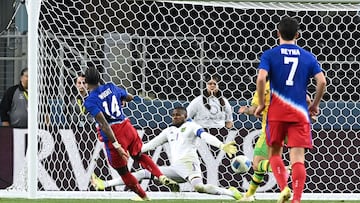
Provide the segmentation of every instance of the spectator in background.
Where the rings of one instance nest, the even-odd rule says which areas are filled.
[[[28,68],[24,68],[21,72],[20,77],[20,83],[7,89],[2,99],[0,106],[0,111],[2,126],[9,126],[15,128],[27,128],[28,118]]]
[[[222,95],[218,85],[218,77],[213,76],[207,81],[207,85],[202,95],[197,97],[191,101],[187,108],[188,118],[192,119],[197,123],[204,128],[222,128],[224,127],[229,128],[233,128],[233,121],[232,108],[228,100],[224,97]]]
[[[28,68],[21,69],[21,71],[19,84],[8,88],[3,97],[0,106],[0,111],[2,126],[7,126],[15,128],[27,128],[28,120]],[[27,189],[27,163],[25,158],[23,167],[21,169],[18,174],[14,174],[14,180],[12,185],[7,188],[7,190],[17,190],[22,191]]]
[[[87,88],[85,85],[85,76],[83,73],[79,73],[77,77],[75,83],[77,91],[75,92],[75,96],[70,97],[70,101],[65,103],[68,103],[67,108],[67,114],[68,122],[75,128],[80,127],[84,127],[85,125],[86,124],[91,126],[95,121],[93,117],[86,111],[84,104],[84,100],[87,95]]]

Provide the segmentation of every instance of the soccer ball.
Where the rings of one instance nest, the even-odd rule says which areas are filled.
[[[245,173],[249,171],[251,167],[251,160],[247,157],[244,155],[240,155],[235,157],[231,160],[231,166],[232,170],[236,173]]]

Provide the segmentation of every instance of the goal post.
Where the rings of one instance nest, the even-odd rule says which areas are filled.
[[[28,108],[32,110],[28,114],[28,144],[27,157],[28,161],[26,162],[28,170],[27,179],[28,191],[27,189],[28,195],[27,193],[28,198],[37,198],[37,179],[38,175],[37,171],[38,155],[37,157],[38,145],[38,141],[37,137],[38,133],[38,114],[39,116],[38,107],[39,102],[38,97],[38,73],[37,73],[39,65],[38,54],[38,27],[40,11],[40,6],[41,0],[30,0],[26,2],[26,7],[28,15],[28,52],[27,50],[28,57],[28,74],[30,79],[28,83],[29,87],[29,93]],[[12,174],[15,175],[20,175],[18,174]]]
[[[29,20],[28,46],[29,86],[29,118],[27,164],[27,187],[24,192],[0,191],[1,197],[52,198],[110,198],[129,199],[135,195],[121,186],[112,187],[102,191],[95,191],[90,182],[91,173],[96,173],[100,178],[108,180],[120,177],[106,162],[106,156],[102,149],[102,143],[98,141],[94,124],[89,121],[82,124],[73,118],[79,116],[72,110],[71,99],[76,97],[75,81],[77,74],[85,71],[87,67],[95,67],[99,69],[104,80],[113,82],[125,88],[132,94],[141,96],[142,100],[130,102],[123,110],[137,129],[145,143],[171,124],[170,110],[177,105],[186,105],[203,91],[205,78],[212,74],[220,77],[219,87],[233,108],[234,125],[233,129],[206,129],[223,141],[235,140],[240,153],[251,158],[261,123],[256,118],[237,114],[239,106],[249,104],[256,87],[255,79],[260,57],[263,51],[277,45],[276,26],[282,16],[295,16],[300,22],[301,35],[297,43],[314,54],[318,59],[328,80],[328,88],[321,105],[321,113],[313,127],[314,148],[306,153],[308,179],[304,191],[304,199],[360,200],[358,147],[360,128],[359,77],[360,59],[359,28],[360,24],[359,3],[339,1],[299,1],[292,3],[269,1],[230,2],[226,1],[132,1],[102,0],[28,0],[27,5]],[[234,174],[229,165],[230,159],[222,152],[201,142],[199,152],[205,182],[225,187],[234,186],[244,193],[249,183],[252,174]],[[153,180],[141,181],[142,187],[148,191],[151,199],[179,198],[190,199],[228,199],[224,196],[214,196],[195,193],[188,183],[181,184],[181,193],[173,193]],[[276,199],[279,191],[273,175],[269,172],[257,192],[257,199]],[[149,153],[159,166],[169,163],[168,146],[164,145]],[[308,92],[312,97],[316,89],[312,80]],[[139,166],[131,161],[128,166],[134,171],[139,170]]]

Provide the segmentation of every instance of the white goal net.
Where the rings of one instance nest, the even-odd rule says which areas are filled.
[[[313,127],[314,148],[306,153],[308,175],[303,197],[310,199],[345,198],[360,198],[360,155],[359,150],[360,136],[359,70],[360,62],[360,17],[358,4],[263,3],[147,1],[87,0],[43,0],[40,5],[39,22],[37,29],[38,39],[38,54],[37,65],[38,117],[40,132],[38,136],[39,145],[37,190],[39,194],[50,191],[54,194],[71,191],[88,192],[102,196],[108,192],[126,194],[124,186],[107,188],[105,192],[95,192],[90,183],[90,176],[94,172],[102,179],[120,178],[107,164],[102,148],[102,143],[97,141],[93,123],[80,126],[72,119],[78,115],[74,111],[64,110],[71,98],[76,96],[75,82],[76,76],[90,66],[100,69],[104,81],[111,81],[127,89],[130,94],[142,96],[143,100],[129,103],[125,111],[146,143],[171,123],[169,111],[177,104],[185,105],[203,92],[205,76],[216,74],[221,78],[219,85],[224,96],[229,99],[234,112],[234,127],[230,129],[208,129],[213,134],[223,141],[235,139],[240,153],[252,158],[252,149],[259,133],[260,121],[255,118],[237,114],[239,106],[249,104],[256,87],[255,82],[260,55],[265,50],[277,45],[276,25],[283,16],[294,16],[300,21],[301,35],[298,44],[316,55],[327,77],[328,88],[321,106],[321,113]],[[229,165],[229,158],[219,151],[202,145],[199,151],[205,182],[225,187],[233,186],[244,192],[249,184],[252,172],[244,175],[234,174]],[[260,197],[280,192],[272,174],[268,174],[258,191]],[[142,186],[152,193],[150,199],[170,190],[149,179],[142,182]],[[169,164],[166,146],[149,153],[158,165]],[[193,191],[188,184],[181,184],[181,190],[185,192]],[[310,96],[316,91],[313,83],[309,87]],[[138,170],[140,166],[129,163],[132,171]],[[204,197],[200,195],[193,198]]]

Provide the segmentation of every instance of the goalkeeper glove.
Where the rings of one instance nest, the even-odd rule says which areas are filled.
[[[233,141],[223,144],[220,145],[220,149],[226,152],[229,157],[232,158],[233,155],[237,153],[238,149],[237,151],[236,142],[234,141]]]

